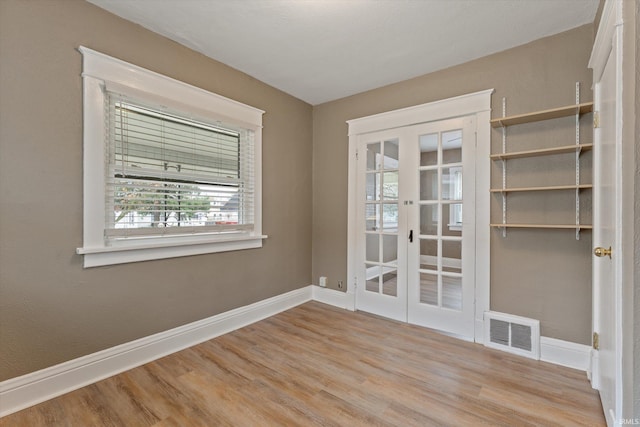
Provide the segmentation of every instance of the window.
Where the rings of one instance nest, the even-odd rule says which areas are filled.
[[[84,96],[84,242],[77,252],[84,255],[85,267],[260,247],[264,237],[261,233],[261,191],[260,175],[262,111],[107,56],[82,47]]]

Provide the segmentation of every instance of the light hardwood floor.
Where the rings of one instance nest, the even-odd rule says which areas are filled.
[[[516,426],[550,425],[567,426],[601,426],[605,423],[596,391],[592,390],[584,372],[526,359],[441,335],[427,329],[383,319],[361,312],[353,313],[315,302],[310,302],[239,330],[0,419],[0,426],[401,426],[466,426],[489,425]]]

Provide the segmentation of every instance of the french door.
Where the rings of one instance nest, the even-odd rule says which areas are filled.
[[[356,307],[361,310],[467,337],[473,337],[474,310],[475,192],[475,118],[464,117],[360,135],[358,142],[357,193],[358,201],[358,264],[356,296]]]

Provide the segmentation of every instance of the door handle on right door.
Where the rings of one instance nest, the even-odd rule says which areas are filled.
[[[603,257],[607,256],[611,259],[612,254],[611,245],[608,249],[601,247],[596,247],[594,250],[594,255],[598,256],[599,257]]]

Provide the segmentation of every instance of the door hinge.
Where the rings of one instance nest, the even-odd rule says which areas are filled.
[[[595,128],[599,128],[600,126],[600,118],[599,113],[598,111],[594,111],[593,118],[593,127]]]
[[[593,335],[592,343],[593,349],[598,350],[599,350],[599,334],[596,332],[594,332]]]
[[[358,151],[357,149],[355,153],[356,159],[357,161],[358,159]]]

